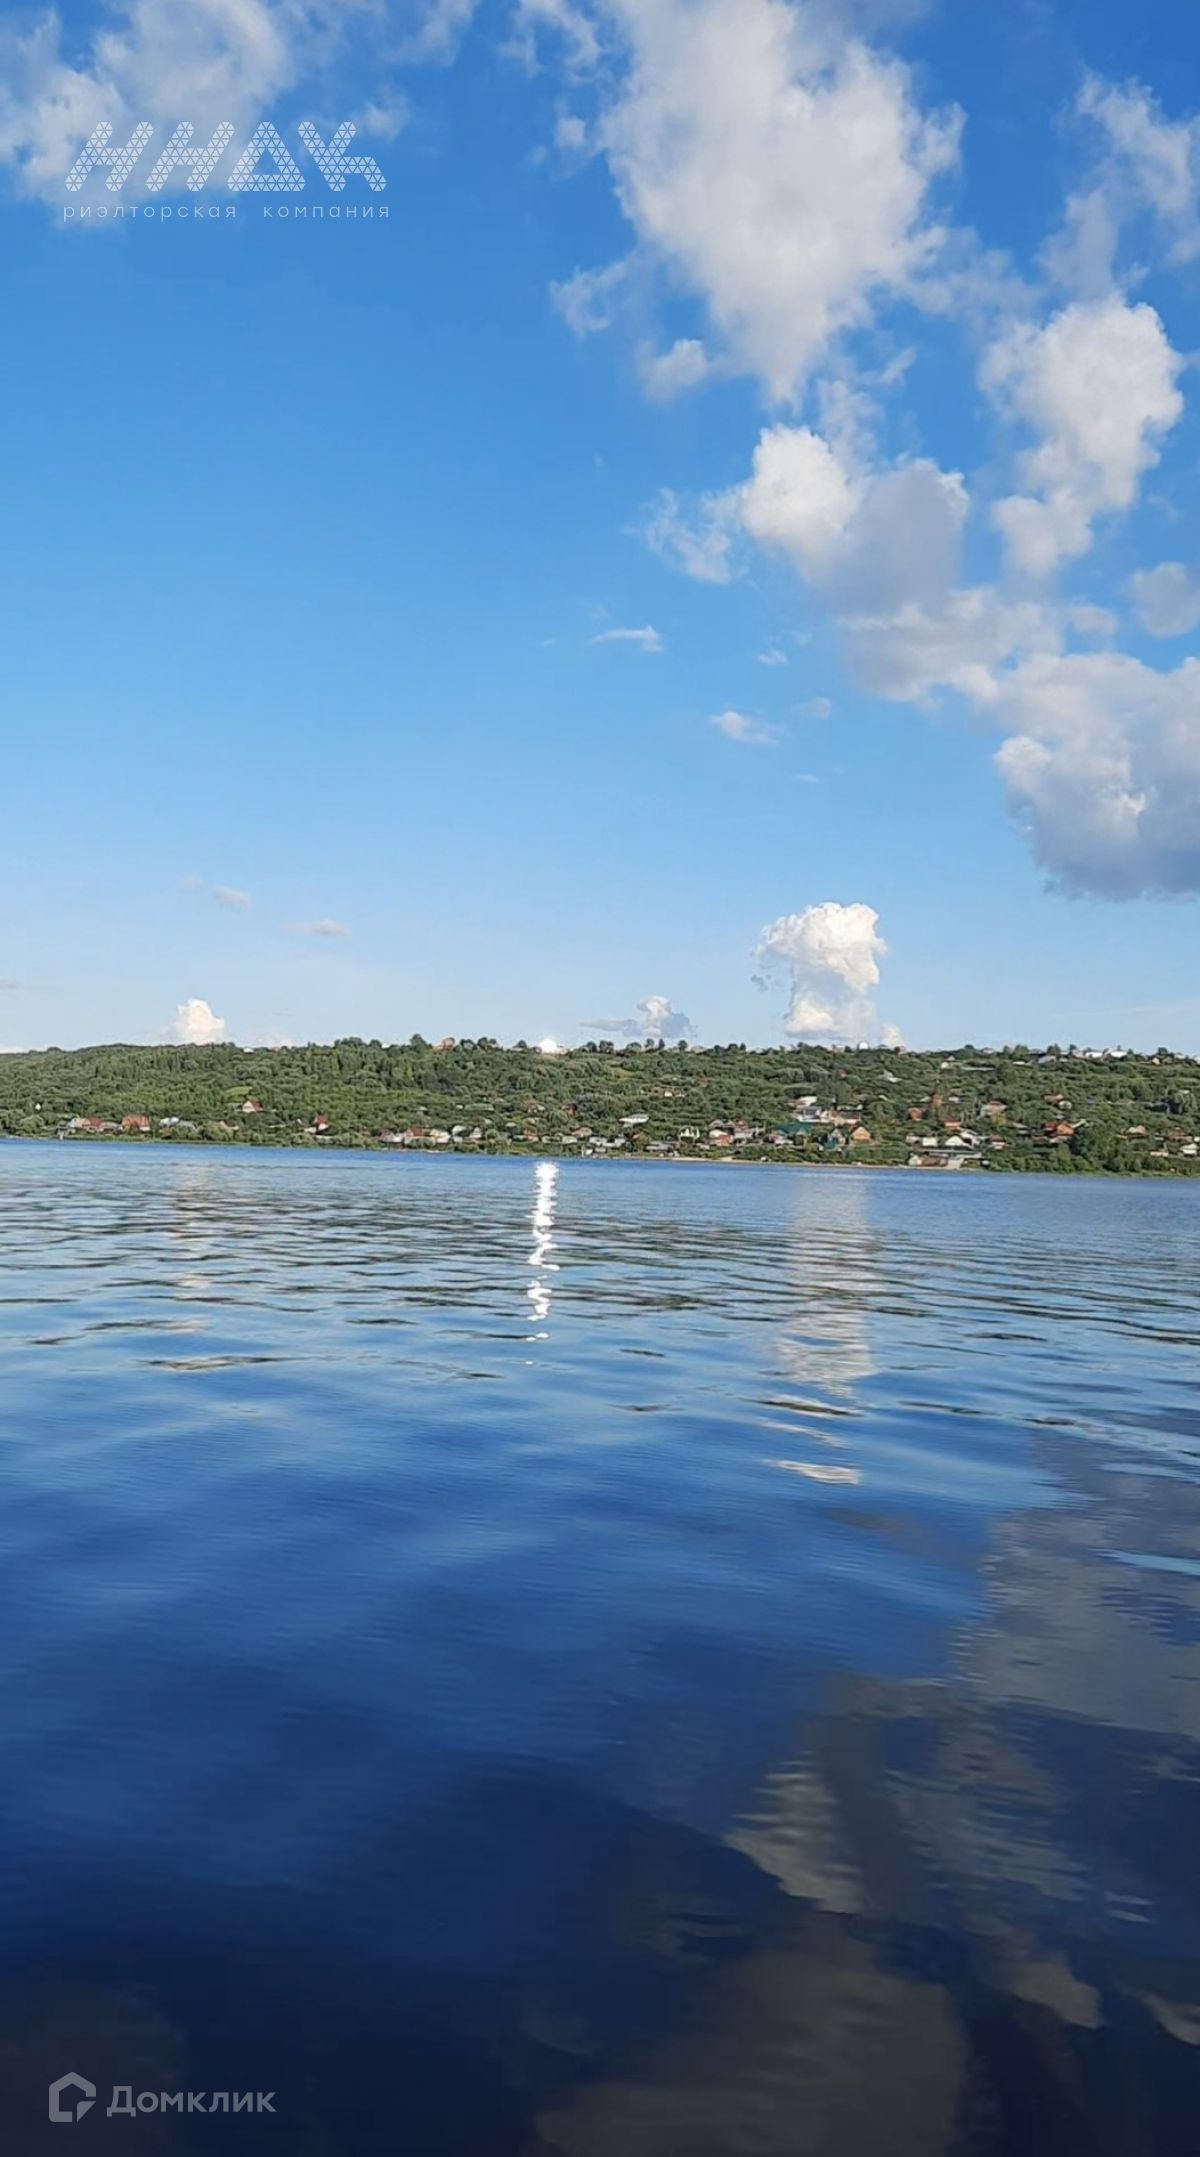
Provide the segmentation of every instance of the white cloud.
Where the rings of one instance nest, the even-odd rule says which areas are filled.
[[[776,645],[772,645],[759,654],[759,664],[771,668],[777,668],[786,667],[789,663],[786,653]]]
[[[611,326],[615,316],[617,299],[628,273],[625,262],[618,262],[603,268],[576,271],[571,278],[551,285],[551,294],[554,304],[574,335],[580,339],[602,332]]]
[[[728,739],[739,744],[755,746],[776,746],[781,738],[780,730],[734,709],[730,709],[711,718],[711,724]]]
[[[1200,118],[1169,122],[1149,92],[1136,82],[1119,87],[1092,76],[1080,95],[1079,110],[1102,128],[1112,154],[1123,166],[1141,198],[1173,232],[1187,260],[1200,253]]]
[[[560,41],[568,66],[584,72],[596,66],[601,56],[601,45],[595,24],[583,8],[572,4],[572,0],[517,0],[515,16],[515,51],[529,68],[536,66],[538,35],[554,35]]]
[[[328,940],[339,940],[348,937],[350,932],[347,925],[335,919],[324,918],[308,922],[289,924],[290,933],[301,935],[312,938]]]
[[[1071,891],[1113,898],[1173,895],[1200,889],[1200,661],[1189,660],[1172,673],[1159,673],[1128,656],[1111,653],[1041,654],[1022,663],[1001,680],[993,709],[996,722],[1011,730],[996,758],[1013,807],[1028,831],[1036,858],[1055,881]]]
[[[823,721],[832,716],[834,709],[833,701],[823,696],[817,696],[807,700],[798,708],[801,716],[812,720]]]
[[[215,1015],[207,1000],[192,997],[178,1006],[175,1020],[169,1035],[176,1042],[189,1045],[210,1045],[226,1040],[226,1022]]]
[[[656,401],[666,402],[704,382],[713,372],[712,362],[702,342],[693,338],[680,338],[665,352],[656,352],[652,346],[643,346],[639,353],[639,370],[645,391]]]
[[[1151,570],[1136,572],[1130,580],[1130,594],[1141,624],[1150,635],[1159,638],[1170,638],[1189,634],[1200,625],[1200,574],[1177,562],[1166,562]]]
[[[789,554],[808,581],[822,581],[833,557],[839,554],[860,500],[860,488],[830,444],[811,429],[779,426],[764,430],[754,454],[752,477],[737,493],[736,509],[739,525],[765,549]]]
[[[878,471],[863,470],[809,428],[774,427],[763,432],[756,450],[751,479],[737,492],[736,515],[741,528],[767,550],[787,553],[808,583],[826,592],[839,609],[878,611],[932,601],[945,592],[957,575],[969,500],[960,474],[944,472],[927,460],[912,460]]]
[[[1148,236],[1165,242],[1168,259],[1178,265],[1200,256],[1200,118],[1169,122],[1150,92],[1137,82],[1119,86],[1090,76],[1079,95],[1076,112],[1090,125],[1099,153],[1083,184],[1069,197],[1064,225],[1046,250],[1047,268],[1065,285],[1091,297],[1111,289],[1117,281],[1117,260],[1124,234],[1130,226],[1145,226]]]
[[[222,885],[214,885],[212,895],[217,904],[223,908],[236,911],[245,911],[251,906],[251,895],[246,891]]]
[[[660,996],[648,996],[637,1005],[635,1014],[630,1017],[584,1021],[584,1031],[591,1036],[672,1041],[690,1038],[695,1030],[687,1015],[675,1009],[670,999]]]
[[[963,478],[920,458],[876,469],[809,427],[778,425],[764,429],[754,452],[750,477],[743,484],[703,498],[688,512],[674,496],[660,497],[650,516],[646,535],[657,552],[700,582],[729,582],[735,574],[737,541],[743,537],[790,560],[801,576],[839,611],[879,613],[911,605],[936,606],[957,578],[969,502]]]
[[[705,333],[641,351],[646,387],[659,394],[706,372],[751,371],[776,405],[813,388],[812,410],[761,426],[745,480],[690,498],[662,490],[645,519],[648,545],[694,580],[717,587],[748,573],[756,550],[786,560],[838,623],[852,670],[865,689],[899,703],[929,705],[950,692],[998,734],[1004,784],[1040,862],[1066,887],[1115,895],[1200,889],[1200,797],[1193,782],[1198,723],[1193,673],[1159,674],[1108,649],[1118,624],[1092,596],[1038,589],[1091,550],[1102,521],[1131,512],[1181,415],[1184,364],[1158,311],[1119,282],[1121,239],[1135,221],[1179,262],[1200,256],[1200,120],[1169,121],[1139,85],[1087,84],[1078,111],[1100,146],[1040,267],[1067,284],[1067,298],[1046,314],[1012,262],[937,226],[932,191],[956,157],[956,120],[920,108],[910,73],[851,33],[852,0],[600,0],[599,15],[627,64],[592,130],[636,239],[627,259],[576,279],[560,301],[581,327],[607,325],[627,300],[643,306],[655,270],[705,309]],[[888,453],[885,398],[906,381],[911,347],[890,363],[850,341],[901,296],[937,310],[981,341],[980,383],[1015,441],[1015,478],[999,501],[981,476],[979,513],[1003,536],[1004,561],[993,581],[966,583],[962,569],[973,504],[964,475],[919,453]],[[1200,625],[1200,573],[1166,562],[1131,577],[1128,597],[1149,634],[1184,636]],[[734,742],[762,742],[771,731],[737,710],[712,721]],[[835,1006],[806,989],[796,1005]]]
[[[664,641],[660,633],[651,624],[641,628],[615,628],[599,633],[591,638],[592,645],[621,644],[632,645],[649,655],[661,655],[665,649]]]
[[[1061,646],[1062,622],[1054,610],[1035,602],[1010,599],[993,587],[984,586],[950,590],[934,605],[911,603],[883,614],[848,617],[843,626],[856,673],[865,688],[894,702],[927,704],[942,689],[950,689],[985,709],[993,705],[997,692],[997,670],[1020,653]]]
[[[839,334],[870,321],[875,302],[911,291],[938,251],[942,233],[930,214],[930,187],[957,157],[958,117],[921,112],[907,70],[812,10],[777,0],[607,0],[606,17],[623,39],[629,67],[596,130],[641,257],[703,303],[719,346],[735,366],[757,375],[775,400],[794,396]]]
[[[588,147],[588,125],[582,116],[567,110],[561,110],[556,117],[554,136],[554,147],[567,157],[578,157],[586,154]]]
[[[810,906],[802,913],[782,916],[764,928],[753,957],[767,973],[783,972],[790,984],[791,999],[785,1021],[785,1031],[794,1038],[840,1042],[879,1037],[872,993],[880,982],[880,961],[888,949],[879,932],[879,914],[868,905],[827,902]]]
[[[390,142],[395,140],[410,122],[412,115],[412,108],[407,98],[397,91],[387,96],[370,99],[350,116],[360,133],[382,141]]]
[[[994,514],[1016,568],[1039,579],[1090,549],[1095,518],[1106,512],[1128,509],[1136,499],[1142,475],[1158,462],[1160,442],[1184,411],[1177,380],[1182,364],[1153,308],[1110,294],[1101,300],[1071,303],[1042,328],[1023,322],[1008,328],[988,351],[983,371],[984,384],[1006,414],[1032,428],[1040,440],[1022,459],[1022,477],[1028,492],[997,503]]]
[[[656,554],[697,581],[721,585],[731,582],[734,574],[731,553],[734,531],[734,517],[728,496],[707,496],[695,516],[688,515],[677,493],[666,488],[660,492],[647,515],[643,533],[647,543]]]
[[[748,480],[684,510],[673,498],[660,518],[660,547],[691,573],[711,582],[731,580],[746,542],[783,556],[836,613],[854,674],[866,689],[896,702],[930,705],[946,690],[961,697],[1003,737],[998,762],[1011,804],[1041,864],[1062,887],[1114,897],[1200,888],[1200,717],[1193,674],[1162,676],[1112,652],[1072,651],[1073,642],[1111,639],[1114,617],[1091,602],[1030,597],[1019,585],[961,585],[960,567],[969,502],[963,479],[921,458],[876,465],[851,406],[834,433],[778,424],[762,431]],[[1001,503],[995,513],[1018,569],[1043,575],[1090,546],[1096,517],[1130,507],[1182,405],[1176,381],[1181,365],[1154,310],[1110,295],[1101,301],[1072,303],[1043,328],[1020,322],[993,343],[984,375],[1001,408],[1040,438],[1021,460],[1028,495]],[[1177,563],[1133,578],[1130,592],[1145,624],[1157,633],[1181,634],[1200,623],[1200,581]],[[735,739],[756,739],[756,722],[732,712],[715,722]],[[830,1007],[816,992],[803,1007],[819,1032],[813,1009]]]
[[[423,0],[415,26],[402,38],[400,46],[401,58],[444,64],[453,59],[476,11],[478,0]]]

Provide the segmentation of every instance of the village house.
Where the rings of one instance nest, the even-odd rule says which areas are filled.
[[[241,1112],[244,1117],[263,1113],[262,1104],[254,1098],[249,1098],[242,1104]]]
[[[151,1122],[148,1116],[137,1114],[128,1114],[122,1118],[120,1127],[123,1132],[130,1133],[149,1134],[151,1130]]]

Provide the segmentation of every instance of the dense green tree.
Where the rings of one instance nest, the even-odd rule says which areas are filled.
[[[901,1165],[912,1160],[960,1161],[986,1169],[1194,1174],[1200,1172],[1200,1072],[1193,1060],[1165,1055],[1100,1061],[1055,1051],[962,1049],[918,1054],[882,1049],[834,1051],[808,1045],[751,1052],[738,1045],[664,1053],[661,1047],[596,1041],[560,1057],[477,1038],[439,1049],[415,1035],[401,1045],[348,1038],[284,1049],[107,1046],[0,1058],[0,1132],[11,1137],[95,1136],[147,1141],[136,1124],[121,1134],[123,1119],[147,1118],[153,1139],[173,1143],[303,1144],[444,1143],[484,1150],[736,1153],[741,1157]]]

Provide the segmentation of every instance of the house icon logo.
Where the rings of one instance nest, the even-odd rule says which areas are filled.
[[[55,2123],[77,2123],[91,2108],[96,2096],[96,2087],[89,2081],[74,2072],[70,2072],[51,2085],[49,2091],[49,2119]],[[64,2093],[80,2092],[80,2100],[72,2107],[69,2101],[66,2106],[61,2102]]]

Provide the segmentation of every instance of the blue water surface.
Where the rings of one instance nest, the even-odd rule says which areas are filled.
[[[123,1146],[0,1145],[0,2146],[6,2153],[242,2150],[325,2157],[859,2157],[1195,2150],[1200,2125],[1200,1188],[1164,1183]],[[47,2118],[47,2084],[73,2070],[102,2092],[70,2134]],[[113,2087],[205,2093],[204,2109],[108,2117]],[[210,2111],[212,2092],[274,2092],[272,2113]]]

